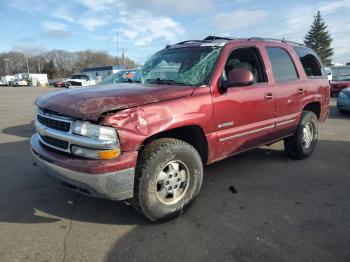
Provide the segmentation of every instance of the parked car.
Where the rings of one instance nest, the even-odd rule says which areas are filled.
[[[132,82],[132,80],[135,76],[137,72],[137,69],[134,69],[130,70],[123,70],[111,75],[107,77],[98,84],[101,85],[106,85],[119,83],[123,83]]]
[[[304,159],[312,155],[317,143],[319,122],[325,121],[329,113],[330,89],[328,80],[319,58],[314,51],[302,45],[280,40],[271,40],[259,38],[239,39],[208,37],[204,40],[188,41],[169,46],[153,55],[141,69],[141,83],[121,83],[117,89],[112,86],[67,91],[47,94],[36,100],[38,109],[35,124],[37,132],[31,139],[31,147],[38,166],[47,174],[69,188],[86,195],[127,201],[150,220],[158,221],[179,215],[192,203],[199,193],[203,179],[203,167],[241,152],[283,140],[287,155],[295,159]],[[167,79],[162,76],[172,77]]]
[[[63,81],[65,85],[65,87],[69,88],[78,87],[83,87],[96,85],[96,80],[89,74],[83,73],[81,74],[75,74],[70,77],[70,78]]]
[[[15,80],[16,79],[12,79],[7,82],[7,86],[11,86],[9,87],[14,86],[13,84]]]
[[[325,70],[327,77],[329,81],[332,81],[332,72],[331,68],[325,68]]]
[[[19,86],[17,87],[24,86],[28,86],[28,81],[23,79],[14,79],[11,83],[12,86]]]
[[[57,80],[59,81],[55,81],[53,84],[54,87],[66,87],[66,83],[62,80]]]
[[[0,80],[0,86],[7,86],[7,82],[2,80]]]
[[[350,87],[350,75],[340,75],[338,76],[333,76],[333,80],[330,82],[331,86],[331,96],[337,95],[344,89],[348,87]]]
[[[339,94],[337,100],[337,108],[338,110],[341,114],[348,113],[350,112],[350,87],[343,89]]]

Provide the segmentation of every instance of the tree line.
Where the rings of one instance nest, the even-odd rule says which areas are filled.
[[[126,69],[133,68],[140,66],[136,62],[127,57],[122,56],[120,57],[110,56],[107,52],[87,50],[85,51],[71,52],[63,50],[53,50],[38,55],[28,56],[21,52],[17,52],[13,51],[0,53],[0,75],[13,75],[17,73],[25,73],[28,71],[31,73],[47,73],[49,79],[65,78],[68,77],[74,73],[78,73],[87,67],[93,67],[117,65],[125,66]]]

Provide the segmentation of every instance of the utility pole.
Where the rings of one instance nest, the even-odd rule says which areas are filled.
[[[40,75],[41,72],[40,63],[38,59],[37,63],[38,61],[38,69]]]

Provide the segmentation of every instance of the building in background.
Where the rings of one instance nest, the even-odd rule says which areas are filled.
[[[97,67],[85,68],[83,69],[83,73],[85,73],[89,74],[94,77],[97,81],[98,82],[109,76],[122,70],[124,70],[124,67],[122,66],[105,66],[103,67]]]

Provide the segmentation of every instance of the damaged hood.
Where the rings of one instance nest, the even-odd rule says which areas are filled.
[[[125,83],[116,85],[106,86],[87,87],[75,89],[65,90],[49,93],[37,99],[36,104],[39,107],[70,116],[83,119],[96,121],[103,113],[152,103],[167,100],[188,96],[193,93],[193,87],[189,86],[163,85],[146,85]]]

